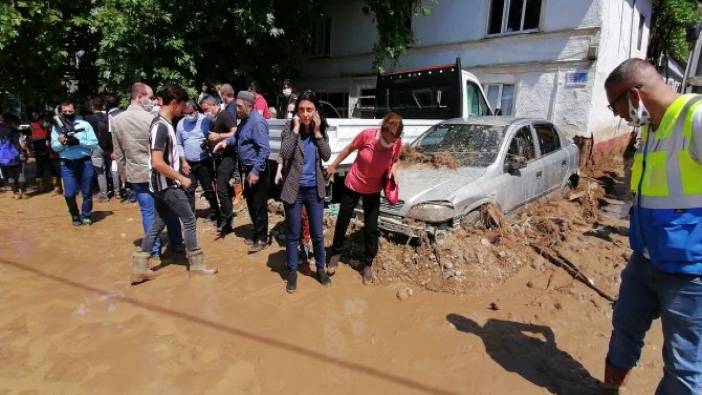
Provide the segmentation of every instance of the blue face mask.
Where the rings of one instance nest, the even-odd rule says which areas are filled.
[[[197,114],[192,114],[184,116],[184,119],[188,122],[196,122],[198,118]]]

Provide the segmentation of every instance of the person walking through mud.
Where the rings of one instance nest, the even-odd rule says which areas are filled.
[[[653,65],[641,59],[628,59],[615,68],[605,82],[605,89],[612,112],[641,128],[641,142],[634,156],[630,186],[634,194],[629,235],[633,253],[621,276],[619,296],[612,318],[613,329],[606,358],[605,384],[614,390],[622,386],[630,370],[638,363],[646,333],[654,319],[660,317],[663,330],[663,352],[664,372],[656,394],[702,394],[702,365],[699,357],[702,351],[702,96],[693,94],[680,95],[667,85]]]
[[[390,111],[383,119],[380,129],[366,129],[356,136],[352,142],[342,150],[334,161],[326,170],[327,177],[333,177],[339,164],[354,151],[359,151],[345,179],[340,198],[340,206],[336,224],[330,258],[327,267],[328,273],[333,275],[337,267],[345,238],[345,234],[358,201],[362,198],[364,217],[364,242],[365,254],[364,261],[359,269],[364,285],[370,285],[373,280],[372,264],[378,250],[378,219],[380,203],[380,192],[383,188],[386,177],[393,176],[398,165],[402,147],[401,137],[403,128],[403,121],[399,114]]]
[[[142,242],[140,251],[133,254],[132,283],[150,280],[157,276],[157,272],[151,270],[148,263],[154,243],[166,225],[165,219],[174,213],[183,224],[186,253],[190,273],[211,275],[217,273],[217,269],[206,266],[204,262],[204,255],[197,242],[196,223],[195,215],[191,207],[185,190],[191,186],[191,179],[180,172],[181,159],[179,153],[176,136],[172,123],[173,119],[181,116],[188,98],[187,92],[180,85],[168,84],[163,87],[159,93],[162,103],[158,116],[152,123],[150,131],[150,163],[151,187],[154,191],[156,215],[153,223]]]
[[[92,187],[94,172],[91,160],[91,153],[98,143],[97,138],[89,122],[77,119],[74,104],[69,101],[65,101],[59,107],[60,115],[56,119],[61,121],[54,126],[51,133],[51,148],[59,154],[60,158],[61,177],[63,182],[65,200],[74,225],[92,225],[92,210],[93,206],[92,193]],[[80,212],[77,205],[76,197],[80,191],[82,198],[82,202]]]
[[[151,123],[154,118],[151,114],[153,107],[153,91],[151,87],[141,82],[134,82],[131,87],[131,102],[127,109],[113,118],[111,122],[114,160],[118,163],[119,172],[130,185],[140,209],[143,229],[145,236],[153,223],[155,215],[155,202],[153,193],[150,189],[149,182],[150,177],[149,168],[149,132]],[[181,254],[184,250],[181,228],[177,216],[173,215],[166,219],[169,240],[168,253]],[[161,240],[157,237],[152,250],[152,256],[161,258]]]
[[[290,293],[295,292],[297,285],[298,253],[301,225],[301,208],[305,207],[310,227],[318,279],[321,284],[327,287],[331,287],[331,281],[325,269],[325,256],[323,232],[323,219],[325,188],[325,178],[322,163],[330,158],[331,152],[326,132],[327,124],[323,115],[318,112],[319,103],[314,91],[304,91],[296,101],[293,119],[283,128],[280,155],[284,163],[281,199],[284,203],[287,223],[286,252],[288,271],[286,290]]]

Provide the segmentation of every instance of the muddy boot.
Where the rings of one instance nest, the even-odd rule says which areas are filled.
[[[297,272],[292,270],[289,272],[287,276],[286,291],[288,293],[293,293],[296,291],[297,287]]]
[[[159,273],[153,271],[149,268],[149,264],[150,252],[143,252],[139,251],[134,253],[132,259],[132,274],[131,281],[133,284],[151,280],[157,277]]]
[[[200,250],[193,251],[187,251],[186,253],[189,265],[189,272],[195,274],[209,275],[213,275],[217,273],[217,269],[208,267],[204,263],[204,253]]]
[[[57,194],[62,194],[63,192],[61,181],[58,177],[52,177],[51,179],[53,187],[53,191]]]
[[[331,287],[331,280],[326,271],[324,268],[318,268],[317,271],[317,277],[319,282],[324,286],[328,288]]]
[[[327,263],[327,273],[330,275],[334,275],[336,270],[337,269],[340,258],[340,254],[331,254]]]
[[[604,386],[606,394],[618,394],[620,389],[625,385],[626,378],[630,371],[630,369],[624,368],[619,368],[609,364],[610,363],[606,362],[605,369],[605,375]]]

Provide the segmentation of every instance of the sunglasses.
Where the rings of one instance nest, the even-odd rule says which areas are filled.
[[[616,115],[617,115],[617,111],[614,107],[620,100],[624,98],[624,96],[628,94],[631,89],[640,89],[644,86],[641,84],[639,84],[625,90],[612,101],[607,107],[610,111],[611,111]]]

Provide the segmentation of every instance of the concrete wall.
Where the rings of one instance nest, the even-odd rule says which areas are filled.
[[[647,46],[651,7],[650,0],[543,0],[539,32],[486,36],[490,0],[440,0],[437,4],[427,3],[433,9],[430,16],[414,16],[412,24],[418,42],[402,56],[398,66],[386,65],[387,70],[453,63],[460,56],[464,68],[476,74],[482,83],[506,83],[515,84],[514,115],[543,117],[553,121],[570,134],[595,135],[596,140],[606,139],[626,131],[607,109],[607,101],[602,87],[605,78],[614,67],[630,55],[644,57]],[[330,91],[347,91],[350,96],[349,104],[351,109],[361,88],[373,87],[374,79],[371,49],[377,38],[376,29],[371,16],[362,14],[363,0],[330,1],[327,8],[332,18],[332,57],[307,61],[305,86]],[[637,51],[638,15],[643,12],[646,17],[642,50]],[[587,77],[577,83],[572,82],[573,73]]]

